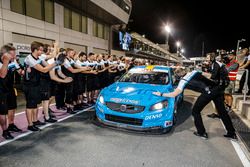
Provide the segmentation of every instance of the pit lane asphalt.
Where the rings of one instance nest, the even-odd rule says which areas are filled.
[[[176,166],[195,167],[193,166],[202,167],[218,166],[223,167],[238,167],[243,166],[230,141],[222,137],[225,132],[219,120],[208,119],[206,115],[213,112],[213,108],[211,104],[207,106],[202,114],[207,131],[209,135],[209,140],[204,140],[192,135],[195,130],[191,114],[191,108],[194,101],[194,94],[186,93],[184,102],[178,114],[178,121],[176,127],[169,133],[165,135],[147,135],[124,132],[96,126],[92,122],[93,112],[90,111],[82,113],[71,118],[44,129],[40,132],[30,134],[30,135],[0,147],[0,167],[90,167],[100,167],[105,166],[109,167],[148,166],[156,167]]]

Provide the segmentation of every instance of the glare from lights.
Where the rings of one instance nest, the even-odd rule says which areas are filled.
[[[178,40],[176,43],[177,47],[180,47],[181,44]]]
[[[166,25],[165,28],[166,32],[169,33],[171,32],[171,29],[169,25]]]

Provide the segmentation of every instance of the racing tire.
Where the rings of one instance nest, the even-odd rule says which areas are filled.
[[[165,128],[162,129],[162,134],[166,134],[170,132],[172,130],[173,126]]]
[[[173,120],[173,125],[176,125],[177,119],[177,109],[174,113]]]
[[[177,121],[177,112],[175,109],[173,119],[173,125],[170,127],[164,128],[162,129],[162,133],[165,134],[169,133],[173,128],[174,124],[175,125]]]

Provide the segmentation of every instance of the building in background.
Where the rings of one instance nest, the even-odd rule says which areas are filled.
[[[182,59],[175,54],[171,53],[167,50],[159,45],[151,41],[144,36],[134,32],[132,34],[131,32],[132,42],[131,40],[130,50],[125,54],[132,57],[137,57],[149,59],[158,61],[162,62],[166,62],[163,64],[168,64],[169,66],[172,62],[174,64],[178,62],[181,62]]]
[[[52,0],[0,0],[0,45],[11,42],[16,46],[21,57],[25,57],[30,51],[30,43],[33,41],[38,41],[43,43],[52,44],[53,41],[58,41],[60,47],[68,48],[72,48],[77,51],[81,51],[99,53],[107,53],[111,51],[112,34],[111,25],[127,24],[128,22],[132,7],[130,0]]]

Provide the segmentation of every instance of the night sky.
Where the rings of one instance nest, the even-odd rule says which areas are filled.
[[[145,34],[147,38],[156,43],[165,43],[166,33],[164,30],[164,26],[167,22],[170,23],[173,29],[169,40],[171,52],[176,52],[176,41],[180,40],[185,50],[185,56],[190,57],[201,56],[202,48],[202,43],[204,40],[205,48],[205,54],[216,50],[217,49],[236,50],[237,40],[243,38],[247,40],[247,42],[242,42],[240,47],[249,47],[250,25],[250,6],[246,4],[246,1],[238,0],[234,2],[224,1],[227,3],[221,4],[219,0],[215,1],[211,0],[209,1],[199,0],[201,1],[187,0],[132,0],[132,12],[128,26],[129,31],[137,32],[142,35]]]

